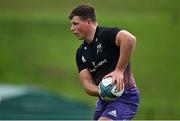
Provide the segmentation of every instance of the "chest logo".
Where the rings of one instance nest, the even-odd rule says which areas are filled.
[[[102,46],[100,42],[97,46],[97,55],[102,52]]]
[[[95,62],[92,62],[92,65],[95,66]]]
[[[85,60],[84,56],[82,56],[82,62],[86,62],[86,58]]]

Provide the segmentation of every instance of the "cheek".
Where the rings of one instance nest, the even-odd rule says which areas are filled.
[[[79,28],[78,31],[79,33],[83,34],[85,32],[84,28]]]
[[[79,28],[79,32],[84,33],[86,33],[88,29],[87,30],[88,27],[87,26],[83,24],[83,26],[82,24]]]

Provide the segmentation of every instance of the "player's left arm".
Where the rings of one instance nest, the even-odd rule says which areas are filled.
[[[118,62],[116,66],[115,73],[119,75],[115,75],[117,79],[116,80],[117,89],[120,90],[123,88],[124,84],[124,74],[123,74],[130,60],[132,54],[134,50],[136,43],[136,37],[127,31],[125,30],[123,30],[119,32],[116,37],[116,42],[115,40],[116,45],[120,47],[120,54]]]
[[[118,62],[114,71],[109,74],[105,76],[105,78],[109,76],[111,76],[115,82],[116,84],[116,89],[118,90],[122,90],[124,86],[124,74],[123,74],[130,60],[132,54],[134,50],[136,43],[136,37],[127,31],[125,30],[121,30],[116,36],[115,44],[120,48],[120,53]]]
[[[125,68],[126,69],[128,62],[129,64],[130,59],[135,47],[136,43],[136,37],[127,31],[125,30],[123,30],[119,32],[116,37],[116,42],[115,40],[116,45],[120,47],[120,54],[118,62],[116,68],[116,70],[118,70],[122,72],[124,72]]]

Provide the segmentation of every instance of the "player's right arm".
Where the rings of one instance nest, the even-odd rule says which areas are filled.
[[[88,69],[84,69],[80,71],[79,76],[80,79],[83,87],[87,94],[93,96],[99,96],[98,88],[99,87],[94,84],[93,83],[92,77]]]

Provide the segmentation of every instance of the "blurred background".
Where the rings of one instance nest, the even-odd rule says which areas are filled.
[[[74,6],[83,3],[90,3],[96,8],[97,20],[100,26],[118,27],[127,30],[135,35],[137,39],[137,45],[132,60],[132,68],[139,88],[141,93],[141,102],[140,109],[135,119],[180,119],[180,69],[180,0],[132,0],[82,0],[0,0],[0,92],[1,101],[0,106],[0,119],[92,119],[93,111],[95,106],[96,98],[88,96],[81,87],[75,62],[75,58],[76,48],[80,45],[80,41],[70,32],[70,22],[68,18],[69,13]],[[28,115],[27,117],[17,116],[26,112]],[[40,106],[43,102],[45,104]],[[16,116],[14,112],[18,113]],[[86,110],[86,113],[82,113]]]

